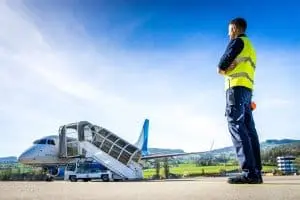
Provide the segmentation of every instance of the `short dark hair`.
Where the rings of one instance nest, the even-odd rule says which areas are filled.
[[[230,21],[230,25],[231,24],[235,25],[238,29],[244,32],[246,31],[247,27],[247,23],[245,19],[240,17],[236,18],[235,18]]]

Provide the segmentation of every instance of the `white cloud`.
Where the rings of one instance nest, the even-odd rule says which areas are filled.
[[[209,50],[200,48],[181,52],[176,50],[170,52],[128,51],[116,45],[112,47],[106,46],[104,41],[100,46],[93,45],[90,37],[86,40],[77,38],[76,35],[63,28],[64,20],[60,18],[60,22],[52,21],[53,27],[45,22],[46,28],[42,28],[33,23],[33,19],[26,16],[20,7],[14,11],[2,2],[0,6],[0,25],[2,30],[0,34],[0,60],[3,65],[0,69],[0,91],[5,97],[0,99],[0,107],[1,113],[0,122],[5,125],[2,132],[9,135],[0,140],[0,151],[3,156],[12,154],[17,155],[23,150],[36,138],[46,135],[56,133],[60,125],[81,120],[87,120],[105,127],[130,141],[134,142],[137,138],[145,117],[150,118],[150,133],[149,144],[153,147],[182,148],[187,151],[206,150],[210,148],[211,142],[215,139],[215,148],[232,144],[223,113],[225,104],[223,88],[223,79],[216,74],[216,50],[210,46]],[[263,84],[268,84],[262,75],[257,77],[260,84],[257,94],[258,99],[262,102],[268,98],[264,95]],[[284,97],[283,100],[273,100],[273,105],[285,106]],[[261,115],[268,111],[261,111],[258,117],[261,121],[258,127],[264,127]],[[84,29],[78,23],[80,34],[86,36]],[[273,137],[268,133],[263,134],[267,137]],[[105,42],[110,39],[103,36]],[[59,43],[62,39],[66,39],[64,43]],[[75,20],[70,20],[76,26]],[[282,90],[287,87],[282,86]]]
[[[300,131],[299,127],[297,125],[299,121],[299,114],[300,109],[297,105],[300,99],[299,91],[299,68],[296,67],[300,60],[299,56],[295,56],[300,53],[300,49],[296,46],[292,46],[289,48],[284,48],[272,45],[265,45],[262,43],[258,49],[258,59],[256,83],[256,90],[253,98],[257,105],[257,109],[254,113],[259,134],[263,140],[273,138],[293,138],[297,139]]]
[[[59,125],[80,120],[89,120],[104,126],[131,141],[135,141],[140,131],[144,117],[150,118],[151,127],[150,146],[173,147],[195,150],[200,150],[207,147],[206,143],[211,141],[201,135],[216,131],[209,129],[209,124],[215,124],[212,120],[205,117],[207,110],[200,115],[191,109],[199,110],[197,101],[202,102],[199,98],[206,99],[199,90],[196,94],[191,93],[190,80],[186,80],[186,71],[175,66],[183,66],[183,61],[190,61],[191,55],[182,54],[181,60],[175,61],[171,55],[165,54],[166,57],[158,54],[117,51],[105,51],[103,47],[99,49],[90,48],[90,43],[83,47],[82,52],[78,49],[67,51],[49,43],[36,26],[27,18],[26,20],[7,6],[1,4],[1,26],[6,32],[1,33],[1,41],[5,41],[5,46],[1,45],[1,61],[7,63],[1,69],[1,92],[6,93],[7,98],[1,100],[2,120],[8,125],[4,130],[11,135],[2,141],[1,152],[5,154],[18,154],[30,144],[34,139],[57,131]],[[184,133],[188,138],[183,144],[181,140],[170,140],[170,137],[181,137]],[[200,138],[196,145],[188,144],[190,138]],[[11,143],[18,143],[17,148],[11,149]],[[182,73],[182,77],[178,77],[178,73]],[[178,81],[183,83],[175,86]],[[156,65],[153,69],[146,69]],[[157,68],[160,64],[164,68]],[[149,60],[155,60],[151,64]]]

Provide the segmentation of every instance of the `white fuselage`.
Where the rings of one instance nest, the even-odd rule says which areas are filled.
[[[58,137],[51,136],[47,136],[49,137],[46,137],[36,141],[31,147],[26,150],[20,155],[18,159],[20,163],[28,165],[41,166],[48,165],[52,165],[63,164],[67,162],[67,159],[63,159],[59,158],[59,142]]]

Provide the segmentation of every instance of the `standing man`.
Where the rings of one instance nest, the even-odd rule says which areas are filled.
[[[253,89],[256,64],[256,53],[252,44],[245,33],[247,26],[246,20],[242,18],[235,18],[229,22],[229,33],[230,41],[225,52],[220,61],[218,67],[218,73],[225,77],[226,103],[226,115],[228,123],[228,127],[240,166],[242,170],[242,175],[235,177],[228,178],[228,183],[235,184],[239,184],[248,183],[255,184],[263,182],[261,174],[262,167],[261,163],[259,139],[256,130],[254,120],[252,115],[251,102]]]

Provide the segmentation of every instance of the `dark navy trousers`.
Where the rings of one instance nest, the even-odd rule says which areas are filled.
[[[260,147],[258,135],[256,130],[251,108],[252,91],[247,88],[238,86],[238,87],[229,88],[226,92],[226,115],[228,123],[228,127],[231,137],[241,169],[250,173],[259,173],[262,169],[260,151]]]

